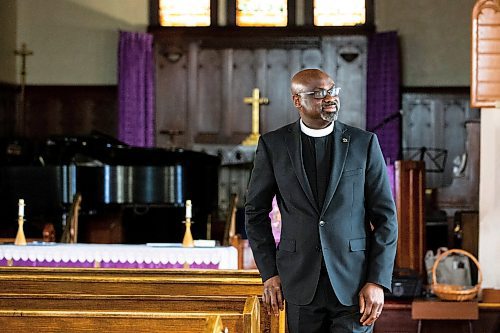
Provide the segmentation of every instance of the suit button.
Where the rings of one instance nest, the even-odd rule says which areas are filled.
[[[315,248],[317,252],[321,252],[322,250],[320,246],[316,246],[316,248]]]
[[[323,227],[326,223],[324,221],[320,221],[319,224],[319,226]]]

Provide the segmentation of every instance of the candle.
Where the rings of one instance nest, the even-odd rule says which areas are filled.
[[[19,199],[18,204],[18,216],[20,217],[24,217],[24,205],[25,207],[24,199]]]
[[[191,200],[187,200],[186,203],[186,219],[191,219],[192,217],[192,209]]]

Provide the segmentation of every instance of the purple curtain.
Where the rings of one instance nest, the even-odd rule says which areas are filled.
[[[396,32],[386,32],[372,35],[369,39],[368,44],[367,79],[367,95],[366,126],[367,130],[374,132],[378,135],[379,140],[384,156],[390,165],[400,158],[401,144],[400,92],[400,58],[398,37]]]
[[[131,32],[120,32],[119,42],[118,65],[118,101],[119,115],[118,120],[119,124],[118,131],[118,135],[119,139],[129,145],[141,147],[150,147],[154,146],[154,72],[153,49],[153,36],[147,33]]]

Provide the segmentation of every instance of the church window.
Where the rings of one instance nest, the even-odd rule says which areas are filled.
[[[210,26],[211,22],[211,15],[210,0],[159,0],[159,22],[161,26]]]
[[[236,0],[236,26],[273,26],[278,27],[287,26],[288,11],[287,6],[287,0],[275,0],[271,1],[267,0]]]
[[[365,0],[314,0],[314,9],[313,7],[314,23],[315,26],[349,26],[362,25],[366,23],[366,7]]]

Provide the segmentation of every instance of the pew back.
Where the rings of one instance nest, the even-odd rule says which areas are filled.
[[[151,312],[191,311],[195,309],[203,312],[242,311],[248,296],[256,296],[262,294],[262,281],[257,271],[185,270],[152,270],[91,269],[24,267],[0,267],[0,282],[3,288],[0,292],[0,310],[6,310],[15,306],[20,306],[26,309],[37,310],[51,309],[65,311],[73,309],[85,309],[95,311],[125,311],[129,310]],[[285,319],[283,313],[281,319],[268,315],[255,297],[260,309],[260,331],[265,332],[284,332]]]

